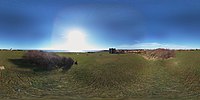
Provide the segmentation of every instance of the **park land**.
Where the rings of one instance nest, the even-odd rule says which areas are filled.
[[[77,61],[78,61],[78,65],[74,65],[67,71],[63,71],[58,69],[51,71],[46,71],[34,70],[29,63],[23,62],[21,59],[25,52],[23,51],[0,51],[0,66],[4,66],[5,69],[0,70],[0,99],[10,98],[11,99],[17,98],[26,99],[59,99],[63,98],[72,100],[81,99],[96,99],[98,100],[103,99],[107,100],[114,99],[135,99],[139,100],[150,99],[192,99],[200,99],[200,51],[176,51],[176,55],[174,58],[162,60],[160,59],[156,60],[152,60],[146,59],[142,56],[138,54],[131,53],[125,54],[109,54],[108,52],[90,53],[56,53],[60,56],[70,57]]]

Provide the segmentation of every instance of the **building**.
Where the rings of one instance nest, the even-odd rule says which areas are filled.
[[[116,49],[114,48],[109,48],[109,53],[111,54],[115,54],[116,53]]]
[[[143,49],[135,49],[131,50],[127,49],[129,50],[125,49],[119,49],[113,48],[109,48],[109,53],[112,54],[120,54],[131,53],[135,53],[139,54],[145,52],[145,50]]]

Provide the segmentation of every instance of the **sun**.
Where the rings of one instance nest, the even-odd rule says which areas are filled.
[[[75,28],[71,29],[67,28],[68,29],[64,30],[59,34],[55,34],[51,37],[53,37],[52,44],[52,49],[57,50],[66,50],[70,52],[84,52],[88,50],[98,50],[99,48],[94,45],[92,44],[94,43],[89,42],[90,38],[89,39],[89,34],[86,33],[88,32],[83,31],[85,30]]]
[[[93,46],[90,45],[90,43],[88,43],[87,38],[87,36],[85,32],[79,29],[71,29],[73,30],[69,30],[66,34],[66,38],[65,36],[66,42],[66,49],[72,52],[80,52],[84,50],[94,49]]]

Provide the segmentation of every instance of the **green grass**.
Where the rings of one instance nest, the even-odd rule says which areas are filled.
[[[6,70],[0,71],[0,99],[7,98],[35,99],[55,99],[62,98],[74,100],[79,99],[94,99],[98,100],[103,99],[107,100],[114,99],[118,99],[122,100],[129,99],[134,99],[138,100],[151,99],[199,99],[200,97],[200,51],[192,51],[176,52],[176,58],[165,60],[145,60],[142,56],[135,54],[119,54],[97,53],[88,54],[82,53],[77,54],[69,53],[57,53],[61,56],[71,57],[78,61],[78,65],[73,65],[71,69],[66,72],[64,72],[57,70],[49,72],[37,72],[30,68],[32,66],[20,60],[15,60],[21,58],[25,52],[19,51],[0,51],[0,64],[5,66]]]

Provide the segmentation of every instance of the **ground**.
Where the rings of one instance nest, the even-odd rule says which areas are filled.
[[[78,53],[56,53],[61,56],[71,57],[77,61],[78,61],[78,65],[73,65],[71,69],[64,72],[60,70],[48,71],[50,72],[37,70],[32,69],[32,65],[26,63],[21,59],[24,53],[23,51],[0,51],[0,66],[4,66],[6,68],[4,70],[0,70],[0,99],[4,99],[8,98],[13,99],[17,98],[24,99],[59,99],[63,98],[72,100],[83,99],[94,99],[99,100],[103,99],[107,100],[118,99],[123,100],[132,99],[136,100],[153,99],[151,100],[160,99],[181,99],[179,100],[188,99],[200,99],[200,51],[182,51],[176,52],[176,57],[171,59],[165,60],[148,60],[137,54],[108,54],[107,52],[101,53]]]

